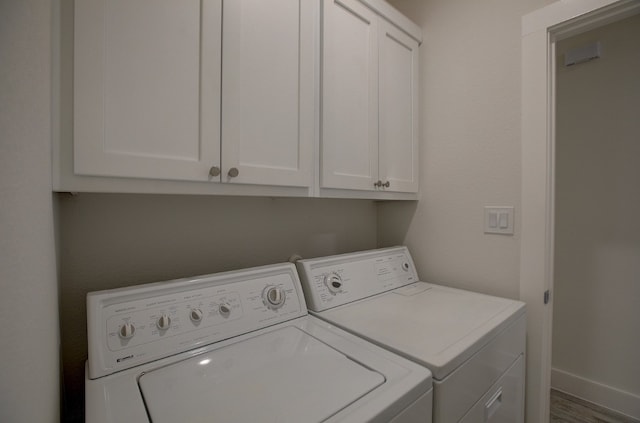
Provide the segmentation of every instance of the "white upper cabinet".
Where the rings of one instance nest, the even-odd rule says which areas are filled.
[[[418,94],[417,80],[418,74],[418,43],[396,27],[381,19],[379,35],[379,131],[379,178],[383,184],[389,183],[387,190],[402,192],[418,192]]]
[[[75,174],[163,179],[207,181],[210,167],[220,165],[220,106],[221,0],[83,0],[75,2],[74,93],[74,168]]]
[[[226,177],[230,169],[237,168],[238,174],[232,181],[256,184],[310,186],[312,182],[312,158],[316,104],[314,100],[314,79],[316,75],[316,51],[314,35],[314,2],[307,0],[233,0],[224,3],[222,82],[222,174]]]
[[[324,1],[323,18],[323,60],[322,151],[322,187],[370,190],[378,177],[378,29],[378,16],[357,0]]]
[[[55,122],[61,127],[53,133],[54,191],[341,197],[388,199],[415,199],[418,188],[418,46],[421,39],[420,29],[383,0],[79,0],[61,4],[60,19],[53,27],[61,33],[54,37],[54,82]]]
[[[316,34],[317,5],[307,0],[235,0],[225,2],[223,11],[221,0],[84,0],[75,2],[74,151],[74,174],[97,176],[308,187],[312,184],[316,105],[315,84],[317,60]]]
[[[323,10],[323,66],[321,166],[321,188],[336,188],[353,190],[403,192],[414,193],[418,191],[418,41],[362,3],[390,9],[385,2],[349,0],[325,0]]]

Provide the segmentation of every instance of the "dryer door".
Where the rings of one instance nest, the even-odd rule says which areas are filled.
[[[230,345],[142,375],[139,379],[139,385],[151,419],[154,423],[197,422],[320,422],[325,420],[384,383],[386,379],[380,374],[368,369],[297,328],[289,326]]]

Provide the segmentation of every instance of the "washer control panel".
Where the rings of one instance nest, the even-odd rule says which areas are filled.
[[[200,290],[195,293],[190,294],[189,298],[177,298],[173,295],[146,300],[129,302],[106,308],[105,311],[108,315],[106,320],[107,344],[110,351],[117,351],[152,342],[190,331],[198,331],[218,325],[232,319],[239,319],[242,315],[242,307],[239,293],[228,289],[220,288],[214,291]]]
[[[181,352],[190,350],[288,320],[306,315],[307,311],[295,267],[291,264],[285,264],[205,276],[187,280],[178,280],[91,293],[87,296],[88,312],[89,360],[90,378],[97,378],[113,372]]]
[[[418,281],[416,270],[407,247],[394,247],[390,248],[298,261],[297,265],[308,306],[310,310],[318,312],[410,284]]]

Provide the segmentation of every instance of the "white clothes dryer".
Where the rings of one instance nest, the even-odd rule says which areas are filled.
[[[348,333],[308,314],[298,276],[294,266],[288,263],[204,276],[91,293],[87,295],[89,356],[86,367],[85,394],[86,421],[90,423],[187,422],[394,422],[398,423],[431,422],[432,392],[431,374],[427,369]]]
[[[413,261],[406,246],[389,248],[299,261],[297,263],[309,309],[311,313],[329,322],[412,360],[430,369],[434,380],[434,423],[477,423],[481,422],[520,423],[524,418],[525,303],[436,285],[419,281]]]

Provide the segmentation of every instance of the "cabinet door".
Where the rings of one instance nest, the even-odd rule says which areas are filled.
[[[377,31],[378,19],[376,14],[356,0],[325,0],[323,4],[323,86],[321,162],[322,171],[321,186],[327,188],[340,188],[366,190],[373,190],[378,174],[378,37]]]
[[[222,130],[222,143],[223,181],[228,182],[293,186],[310,186],[312,178],[312,155],[316,106],[314,86],[317,73],[315,69],[317,52],[314,18],[318,17],[318,5],[308,0],[234,0],[225,2],[223,16]],[[232,168],[238,169],[237,177],[228,177],[228,171]]]
[[[411,192],[418,192],[418,138],[419,134],[418,117],[418,43],[394,26],[381,19],[380,25],[379,54],[379,160],[379,179],[383,182],[389,182],[389,187],[384,191]]]
[[[219,131],[221,0],[83,0],[75,2],[74,55],[74,170],[76,174],[184,180],[207,180],[210,166],[219,166]]]

